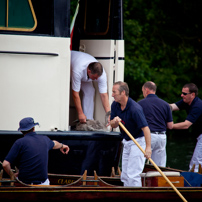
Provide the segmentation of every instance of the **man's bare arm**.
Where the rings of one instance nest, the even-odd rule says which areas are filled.
[[[74,102],[78,115],[79,120],[81,123],[85,123],[86,121],[86,117],[84,113],[83,114],[83,110],[81,104],[81,100],[79,94],[79,92],[77,92],[73,90],[72,89],[72,93]]]
[[[173,124],[175,123],[171,122],[167,122],[167,128],[171,130],[172,128],[173,130]]]
[[[148,159],[151,158],[152,151],[151,150],[151,137],[150,130],[148,126],[144,127],[143,126],[142,130],[144,133],[146,145],[145,153],[145,157]]]
[[[104,107],[106,114],[109,110],[110,112],[110,107],[108,93],[100,93],[100,95],[103,107]]]
[[[10,173],[11,167],[10,162],[9,162],[6,160],[4,160],[2,165],[7,174],[10,175]]]
[[[175,111],[179,110],[178,106],[174,103],[173,104],[169,104],[169,105],[171,109],[171,111]]]
[[[190,121],[186,120],[183,122],[177,123],[173,125],[173,129],[188,129],[192,124]]]

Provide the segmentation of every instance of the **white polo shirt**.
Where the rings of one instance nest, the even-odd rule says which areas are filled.
[[[90,63],[94,62],[98,62],[94,57],[86,53],[81,52],[77,51],[71,51],[71,74],[72,88],[74,91],[79,92],[81,88],[81,82],[92,82],[92,79],[88,79],[87,72],[87,68]],[[105,71],[103,67],[103,73],[97,80],[93,80],[97,82],[98,82],[98,86],[100,94],[101,93],[107,93],[107,77]]]

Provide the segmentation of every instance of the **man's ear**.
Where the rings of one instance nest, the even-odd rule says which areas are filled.
[[[148,95],[150,91],[148,88],[145,88],[146,95]]]
[[[195,94],[194,92],[190,94],[194,97],[196,97],[196,93]]]

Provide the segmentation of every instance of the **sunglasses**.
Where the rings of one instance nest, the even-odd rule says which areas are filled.
[[[183,95],[191,94],[192,93],[188,93],[182,92]]]

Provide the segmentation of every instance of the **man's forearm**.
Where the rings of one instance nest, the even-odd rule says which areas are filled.
[[[142,129],[144,133],[146,145],[145,152],[145,156],[147,159],[151,158],[152,151],[151,150],[151,135],[150,130],[148,126],[147,126],[143,128]]]
[[[11,167],[9,162],[5,160],[4,160],[2,165],[7,174],[10,175],[10,173]]]
[[[109,111],[110,111],[110,107],[108,94],[106,93],[101,93],[100,95],[102,103],[106,113]]]
[[[147,146],[151,147],[151,136],[149,127],[146,127],[142,128],[142,129],[144,133],[146,145]]]
[[[78,114],[82,114],[83,112],[83,110],[81,104],[81,100],[79,94],[79,92],[76,92],[72,90],[72,93],[75,106]]]
[[[63,144],[58,142],[59,141],[53,140],[54,144],[53,150],[54,149],[59,149],[63,147]]]
[[[179,110],[178,106],[174,103],[173,104],[169,104],[171,111],[178,111]]]
[[[171,129],[187,129],[193,124],[191,122],[186,120],[186,121],[178,123],[173,124],[173,128]]]

